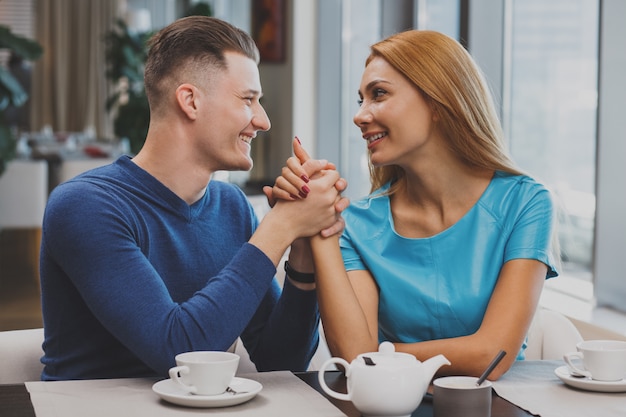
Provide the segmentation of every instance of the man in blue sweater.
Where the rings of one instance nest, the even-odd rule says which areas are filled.
[[[45,335],[42,380],[54,380],[156,376],[166,376],[177,353],[194,350],[227,350],[240,336],[258,370],[305,370],[317,346],[319,317],[314,282],[308,282],[313,268],[307,237],[320,233],[340,232],[342,224],[339,214],[348,203],[340,194],[346,184],[332,168],[319,178],[311,179],[294,202],[278,201],[260,224],[244,194],[234,185],[210,180],[217,170],[251,170],[250,143],[258,132],[270,129],[270,122],[259,100],[262,94],[258,70],[258,50],[249,35],[218,19],[194,16],[176,21],[153,36],[145,69],[145,86],[151,108],[151,120],[144,148],[133,158],[122,156],[113,164],[87,172],[55,188],[50,197],[44,218],[40,268]],[[291,244],[287,277],[281,290],[274,277],[279,260]]]

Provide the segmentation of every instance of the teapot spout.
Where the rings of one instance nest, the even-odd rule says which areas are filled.
[[[429,380],[433,378],[433,377],[439,368],[444,365],[451,365],[450,361],[442,354],[432,357],[422,363],[422,369],[424,375],[428,376]]]

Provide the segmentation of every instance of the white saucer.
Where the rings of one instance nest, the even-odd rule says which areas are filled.
[[[186,392],[174,381],[170,379],[166,379],[155,383],[152,387],[153,391],[164,400],[174,404],[192,407],[208,408],[215,407],[225,407],[240,404],[250,400],[258,394],[261,390],[262,386],[259,382],[252,380],[243,378],[235,377],[229,387],[240,393],[234,394],[226,392],[222,394],[210,396],[197,395]]]
[[[567,366],[562,366],[555,369],[556,376],[567,385],[584,390],[602,392],[626,392],[626,378],[619,381],[599,381],[586,377],[574,377],[571,375]]]

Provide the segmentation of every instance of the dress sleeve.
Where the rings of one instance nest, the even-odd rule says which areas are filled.
[[[367,269],[364,264],[357,250],[352,244],[351,238],[348,234],[344,232],[340,239],[340,247],[346,271],[357,270],[363,270]]]
[[[555,230],[554,226],[555,220],[554,206],[550,192],[542,187],[533,193],[526,203],[522,205],[512,226],[510,237],[505,249],[504,262],[514,259],[535,259],[547,265],[548,269],[546,278],[559,276],[555,266],[553,241]]]

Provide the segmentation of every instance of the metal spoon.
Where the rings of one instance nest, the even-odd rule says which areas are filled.
[[[476,386],[480,386],[499,363],[506,354],[506,351],[502,350],[499,351],[499,352],[486,369],[476,382]]]
[[[232,395],[243,394],[248,393],[248,391],[237,391],[233,389],[230,386],[226,388],[226,392],[232,394]]]

